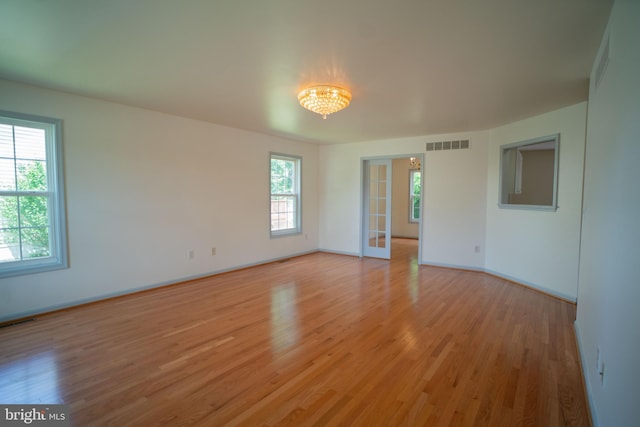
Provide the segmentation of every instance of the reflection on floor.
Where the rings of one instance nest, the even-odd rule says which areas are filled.
[[[24,404],[28,403],[39,404],[63,404],[58,386],[58,382],[55,352],[49,349],[6,364],[0,365],[0,404]]]
[[[418,249],[419,241],[418,239],[398,238],[394,237],[392,240],[391,252],[391,256],[394,261],[409,261],[407,262],[412,263],[418,264]]]
[[[40,317],[35,321],[0,329],[0,403],[68,403],[72,425],[266,425],[345,425],[356,426],[437,425],[580,426],[589,424],[573,330],[576,306],[483,273],[422,266],[417,264],[418,240],[393,239],[391,260],[318,253],[106,301]]]

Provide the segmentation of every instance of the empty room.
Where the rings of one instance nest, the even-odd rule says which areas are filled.
[[[640,189],[640,48],[640,2],[630,0],[452,1],[156,1],[0,1],[0,425],[120,426],[631,426],[640,424],[640,309]]]

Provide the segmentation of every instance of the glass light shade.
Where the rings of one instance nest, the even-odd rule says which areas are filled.
[[[313,112],[320,114],[325,120],[327,115],[334,113],[347,107],[350,102],[352,97],[350,92],[346,89],[340,87],[328,85],[319,85],[307,88],[301,91],[298,95],[298,100],[303,107]]]

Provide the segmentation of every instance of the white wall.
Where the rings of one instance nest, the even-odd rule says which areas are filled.
[[[504,126],[492,130],[488,154],[487,205],[487,231],[486,270],[531,286],[572,301],[576,301],[578,278],[578,255],[580,236],[581,202],[587,103],[578,104]],[[556,212],[518,209],[502,209],[498,207],[499,189],[500,145],[506,144],[549,135],[560,133],[560,142],[558,188],[558,208]]]
[[[489,140],[489,132],[484,131],[466,135],[470,140],[470,149],[432,152],[427,153],[423,168],[425,175],[424,201],[423,260],[427,264],[476,269],[483,269],[485,261],[485,246],[487,151]],[[463,135],[437,135],[428,137],[427,141],[445,141],[459,139]]]
[[[63,119],[63,127],[70,269],[0,280],[0,321],[137,289],[315,250],[318,246],[318,146],[219,126],[206,123],[0,80],[0,109]],[[269,151],[303,156],[303,235],[269,239]],[[195,259],[188,260],[189,249],[195,250]],[[216,246],[217,256],[211,257],[211,249]]]
[[[392,192],[393,196],[392,201],[392,237],[418,238],[419,234],[419,223],[409,221],[410,209],[410,183],[409,179],[410,169],[410,162],[409,158],[399,158],[393,159]]]
[[[477,132],[463,135],[437,135],[358,143],[320,146],[320,248],[324,250],[357,255],[360,247],[361,159],[367,157],[410,155],[424,153],[426,141],[447,140],[465,138],[471,138],[471,149],[427,153],[422,164],[425,184],[423,192],[425,198],[423,208],[422,263],[458,266],[470,268],[482,268],[484,264],[484,238],[486,187],[486,148],[488,132]],[[475,246],[480,246],[480,251],[475,253]]]
[[[590,90],[585,173],[584,206],[576,329],[580,345],[587,386],[591,398],[592,413],[598,426],[631,426],[640,424],[640,331],[640,185],[640,58],[640,4],[636,1],[615,1],[609,23],[610,39],[610,59],[604,76],[598,88]],[[603,382],[596,369],[596,349],[599,345],[604,365]]]

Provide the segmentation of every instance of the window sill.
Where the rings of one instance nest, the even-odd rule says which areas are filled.
[[[547,211],[555,212],[558,208],[557,206],[537,205],[513,204],[497,204],[500,209],[524,210]]]
[[[13,266],[0,269],[0,279],[5,278],[25,275],[45,272],[63,269],[67,269],[68,265],[66,261],[55,260],[48,262],[28,263],[31,265],[24,265],[28,262],[24,262],[20,265]]]
[[[301,230],[296,229],[294,230],[286,230],[274,231],[270,232],[270,238],[276,238],[290,236],[303,234]]]

